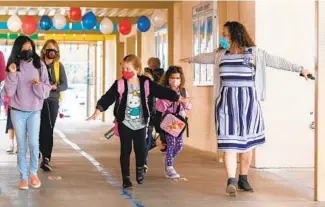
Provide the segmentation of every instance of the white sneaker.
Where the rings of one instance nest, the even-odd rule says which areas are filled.
[[[167,168],[165,172],[166,174],[166,178],[171,179],[179,179],[180,177],[180,176],[172,166],[171,166],[167,167]]]
[[[14,153],[14,145],[12,144],[11,143],[6,151],[8,153]]]

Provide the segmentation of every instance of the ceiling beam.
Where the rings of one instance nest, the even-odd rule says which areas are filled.
[[[118,24],[121,20],[125,18],[121,17],[109,17],[114,24]],[[9,20],[10,15],[0,15],[0,22],[7,22],[8,18]],[[131,24],[136,24],[138,17],[128,17],[128,21],[129,20]],[[97,21],[99,24],[104,17],[97,17]],[[34,16],[38,23],[39,19],[40,21],[41,16]],[[23,20],[25,16],[19,16],[21,20]],[[68,19],[67,17],[67,22],[69,22]]]
[[[137,8],[160,9],[167,9],[172,7],[174,2],[172,1],[84,1],[80,0],[82,1],[0,1],[0,6],[6,6],[29,7],[87,7],[94,8],[92,7],[101,8]]]

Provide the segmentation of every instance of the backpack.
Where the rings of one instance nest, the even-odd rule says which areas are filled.
[[[156,118],[155,116],[154,124],[156,132],[161,133],[165,131],[163,130],[162,130],[161,126],[160,126],[163,120],[166,115],[162,113],[157,111]],[[188,117],[185,117],[184,120],[182,118],[178,117],[181,121],[185,122],[186,126],[186,132],[188,138],[189,136],[189,132]],[[184,88],[182,88],[180,92],[180,94],[181,96],[186,98],[186,89]],[[183,129],[182,133],[184,131]]]
[[[57,84],[60,84],[60,65],[59,61],[54,61],[53,66],[54,64],[54,71],[55,79]],[[58,99],[59,101],[59,103],[61,103],[63,97],[63,93],[61,91]]]
[[[119,94],[118,103],[119,104],[120,104],[123,96],[123,94],[125,90],[125,86],[124,79],[119,79],[117,82],[117,90]],[[145,91],[146,103],[146,107],[149,109],[147,100],[150,93],[149,80],[145,80],[144,85]],[[119,136],[118,125],[117,119],[115,119],[114,122],[114,134],[117,136]],[[110,133],[110,134],[114,135],[111,133]],[[150,115],[149,116],[150,118]]]
[[[185,119],[186,127],[186,134],[188,138],[189,136],[189,129],[188,118],[186,115]],[[187,92],[186,94],[186,89],[184,88],[182,88],[180,92],[181,96],[185,98],[186,98]]]

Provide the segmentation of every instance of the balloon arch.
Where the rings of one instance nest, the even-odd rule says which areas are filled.
[[[7,21],[7,25],[8,29],[12,32],[18,32],[20,29],[24,35],[32,35],[37,31],[38,25],[41,30],[48,31],[53,28],[60,30],[64,28],[67,24],[67,18],[61,14],[57,14],[51,19],[48,15],[43,15],[38,23],[33,16],[26,16],[22,21],[19,16],[15,15],[10,16]],[[167,20],[166,12],[163,10],[155,10],[150,20],[147,16],[140,16],[137,21],[137,27],[138,31],[142,32],[146,32],[152,27],[159,28],[166,24]],[[82,16],[81,8],[70,8],[68,15],[68,20],[74,23],[81,22],[82,27],[87,30],[92,30],[97,24],[97,18],[93,12],[88,12]],[[114,30],[114,25],[111,19],[104,17],[99,24],[100,28],[100,32],[105,35],[111,34]],[[132,25],[128,19],[124,18],[119,22],[118,29],[121,35],[128,35],[131,31]]]

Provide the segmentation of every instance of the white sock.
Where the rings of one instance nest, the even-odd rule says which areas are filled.
[[[173,166],[167,166],[166,170],[169,171],[169,170],[173,170]]]
[[[14,140],[10,139],[9,140],[9,144],[10,146],[14,146]]]

